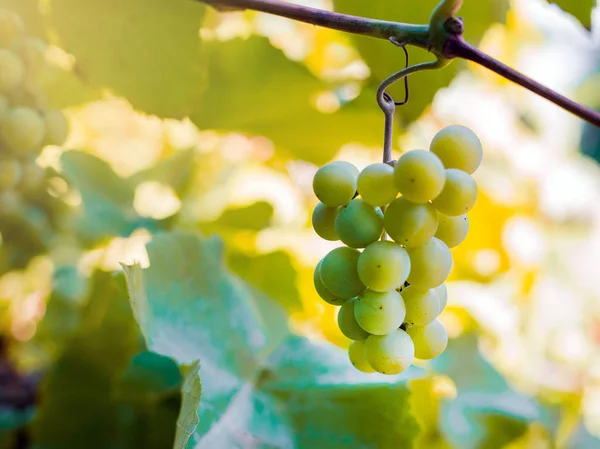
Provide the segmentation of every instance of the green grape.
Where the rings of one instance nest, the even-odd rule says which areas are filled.
[[[6,93],[15,88],[22,82],[24,75],[24,67],[19,57],[9,50],[5,49],[0,49],[0,92]]]
[[[444,310],[447,304],[447,288],[445,283],[443,283],[437,287],[434,288],[438,296],[439,302],[439,307],[440,313]]]
[[[407,278],[410,271],[410,259],[405,249],[390,241],[376,241],[367,246],[358,258],[358,275],[367,288],[379,292],[384,292],[402,287]]]
[[[364,168],[358,177],[358,192],[365,202],[374,206],[384,206],[388,204],[396,198],[398,191],[394,182],[394,171],[393,167],[385,163],[375,163]]]
[[[4,8],[0,8],[0,47],[9,47],[17,38],[23,34],[24,30],[24,25],[19,15],[11,11]]]
[[[44,139],[44,145],[63,145],[67,138],[69,132],[69,128],[67,120],[63,112],[57,109],[52,109],[45,112],[44,117],[46,133]]]
[[[371,367],[366,359],[366,354],[365,345],[364,341],[352,341],[348,349],[349,357],[350,361],[355,368],[360,371],[366,373],[371,373],[376,371]]]
[[[29,74],[37,77],[45,66],[46,62],[45,54],[48,45],[41,39],[33,37],[28,37],[17,42],[13,47],[14,51],[21,57]]]
[[[315,268],[313,277],[314,285],[315,289],[320,297],[325,301],[330,304],[335,305],[339,305],[343,304],[346,300],[337,297],[329,292],[324,285],[321,279],[320,275],[320,271],[322,263],[322,259]]]
[[[443,241],[450,249],[457,246],[464,241],[468,233],[469,227],[469,223],[467,215],[465,214],[453,217],[438,213],[438,226],[435,237]]]
[[[37,149],[41,146],[45,130],[44,120],[40,114],[32,109],[24,107],[17,107],[10,110],[4,119],[0,124],[0,132],[3,140],[10,149],[17,151],[32,151]]]
[[[335,231],[341,241],[348,246],[355,248],[362,248],[375,241],[383,234],[383,214],[379,208],[369,205],[360,198],[355,198],[346,205],[340,208],[335,219]]]
[[[415,204],[401,197],[392,202],[386,209],[384,216],[384,224],[385,230],[392,239],[399,244],[408,247],[415,247],[423,244],[436,233],[437,225],[437,213],[434,207],[430,204]]]
[[[415,357],[422,360],[428,360],[436,357],[442,353],[447,347],[448,339],[447,332],[441,323],[437,319],[431,323],[425,326],[419,327],[412,327],[407,330],[408,335],[411,337],[414,344],[415,353]]]
[[[415,150],[404,154],[397,162],[394,169],[394,178],[396,186],[404,198],[415,203],[426,203],[439,195],[444,185],[445,177],[444,166],[438,157],[433,153],[423,150]]]
[[[430,151],[436,154],[441,160],[445,168],[453,168],[461,170],[469,174],[474,173],[481,163],[483,155],[483,151],[481,143],[476,134],[468,128],[458,125],[454,125],[443,128],[435,135],[430,146]]]
[[[383,293],[367,290],[359,297],[354,309],[356,320],[359,325],[365,330],[371,334],[378,335],[383,335],[387,334],[401,326],[405,318],[406,310],[404,302],[401,295],[395,290],[388,291]]]
[[[23,106],[38,110],[46,109],[47,105],[47,98],[44,90],[34,84],[26,83],[18,87],[7,93],[8,99],[13,107],[18,106]]]
[[[20,163],[17,159],[11,158],[4,158],[0,160],[0,191],[8,190],[12,188],[18,184],[22,177],[23,172],[22,167]]]
[[[405,288],[402,292],[406,307],[406,316],[404,321],[411,326],[424,326],[436,319],[440,312],[440,301],[435,289],[421,290],[412,285]]]
[[[366,287],[360,280],[357,270],[357,263],[360,252],[356,249],[345,247],[341,247],[331,250],[323,259],[320,269],[320,276],[323,284],[327,290],[335,296],[344,299],[349,299],[357,296],[364,291]]]
[[[312,218],[312,222],[313,228],[317,234],[322,238],[329,241],[333,241],[340,240],[336,233],[334,227],[335,218],[339,208],[337,207],[330,207],[326,206],[322,203],[318,203],[313,211]]]
[[[446,169],[446,180],[442,191],[436,199],[432,202],[436,209],[446,215],[453,216],[458,216],[466,213],[471,210],[475,203],[478,195],[477,186],[475,181],[470,175],[463,171],[456,169]]]
[[[450,251],[444,242],[434,237],[421,246],[407,249],[411,260],[411,270],[407,280],[410,284],[415,286],[420,289],[426,290],[437,287],[445,281],[449,274],[452,267],[452,257]]]
[[[357,185],[357,180],[359,173],[358,169],[351,163],[344,161],[334,161],[318,169],[313,179],[313,189],[316,196],[321,202],[328,206],[333,207],[341,206],[346,204],[355,196]]]
[[[369,335],[369,333],[360,327],[355,317],[355,308],[357,301],[356,299],[351,299],[342,305],[339,310],[337,319],[339,328],[343,335],[352,340],[365,340]]]
[[[406,332],[400,328],[384,336],[374,335],[369,336],[365,343],[366,357],[370,366],[378,372],[390,375],[398,374],[410,367],[414,359],[415,351],[415,347],[412,340]]]

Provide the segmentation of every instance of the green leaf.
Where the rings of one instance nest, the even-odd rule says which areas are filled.
[[[464,449],[489,449],[500,447],[520,437],[526,432],[529,423],[542,420],[542,411],[536,401],[519,393],[511,388],[506,381],[479,353],[476,336],[468,334],[450,341],[448,348],[444,353],[432,361],[432,365],[435,370],[448,376],[455,382],[458,392],[457,398],[442,404],[440,415],[440,424],[441,432],[452,445]]]
[[[174,448],[185,448],[189,440],[194,433],[199,423],[198,413],[197,411],[200,404],[202,393],[202,386],[199,373],[200,367],[197,360],[189,366],[182,367],[186,372],[183,384],[181,389],[182,399],[181,407],[178,419],[175,439]]]
[[[270,202],[263,201],[259,201],[247,206],[230,208],[225,210],[219,218],[212,223],[213,227],[219,228],[224,227],[240,230],[260,231],[268,227],[273,217],[274,209]]]
[[[117,279],[108,273],[97,272],[92,279],[92,291],[80,327],[67,344],[62,354],[46,376],[42,386],[42,402],[33,425],[35,447],[39,449],[100,448],[104,449],[111,446],[117,438],[118,416],[117,406],[112,399],[113,386],[132,355],[136,353],[139,347],[138,333],[126,297],[125,283],[122,276]]]
[[[334,0],[335,10],[339,12],[384,20],[425,24],[429,22],[430,15],[439,0],[397,0],[393,2],[378,1],[366,2],[362,0]],[[455,62],[440,70],[420,72],[410,76],[410,99],[408,104],[397,108],[396,115],[402,126],[418,118],[430,104],[438,90],[448,85],[461,67],[460,63]],[[404,56],[401,49],[383,40],[353,35],[353,42],[363,58],[371,70],[370,85],[375,87],[386,78],[404,67]],[[458,15],[465,19],[465,38],[476,45],[487,29],[496,22],[504,22],[509,0],[497,1],[465,1]],[[434,56],[409,46],[411,65],[426,61],[436,60]],[[398,82],[388,90],[397,101],[404,97],[404,87],[402,82]]]
[[[195,153],[193,149],[178,151],[169,157],[161,161],[149,168],[136,173],[128,179],[134,186],[143,182],[156,181],[171,186],[181,198],[190,186],[196,165],[195,160]]]
[[[591,28],[592,11],[596,3],[595,0],[548,0],[549,2],[557,5],[565,12],[570,14],[579,21],[582,26],[588,30],[592,29]]]
[[[200,387],[195,368],[189,370],[185,381],[195,385],[185,391],[180,420],[185,422],[177,436],[176,448],[193,447],[262,447],[297,448],[332,447],[341,448],[368,447],[386,448],[409,447],[417,432],[417,426],[407,404],[408,393],[404,380],[422,375],[416,367],[399,376],[368,375],[356,371],[350,364],[344,351],[328,343],[312,342],[304,338],[292,336],[280,324],[286,321],[272,312],[278,304],[262,294],[257,294],[229,272],[224,264],[222,244],[216,238],[204,239],[191,233],[171,232],[155,236],[147,248],[151,267],[144,271],[137,265],[126,267],[133,309],[150,349],[183,362],[199,359],[202,397],[198,410],[198,426],[186,445],[186,440],[197,421],[192,409],[198,402]],[[281,342],[275,350],[272,340]]]
[[[196,109],[189,118],[201,129],[214,129],[264,135],[273,141],[279,150],[288,150],[294,157],[320,164],[330,160],[343,144],[350,142],[356,142],[371,145],[380,145],[382,141],[383,117],[376,104],[374,93],[366,92],[334,113],[326,114],[317,110],[311,103],[316,94],[332,90],[330,86],[313,76],[303,64],[289,60],[282,52],[271,45],[266,38],[254,36],[246,40],[236,39],[224,42],[205,42],[208,59],[209,82],[208,87]]]
[[[108,0],[100,3],[90,0],[52,0],[52,19],[62,46],[76,58],[77,73],[91,86],[106,87],[118,95],[126,97],[135,109],[163,117],[184,118],[192,109],[199,98],[204,84],[204,63],[201,56],[201,44],[198,31],[206,8],[201,3],[184,0],[171,0],[167,2],[160,0]]]
[[[272,298],[277,300],[287,310],[298,310],[302,308],[302,304],[297,284],[297,271],[292,262],[290,255],[283,251],[270,252],[272,253],[251,255],[238,252],[232,253],[228,259],[229,265],[234,272],[255,287]]]

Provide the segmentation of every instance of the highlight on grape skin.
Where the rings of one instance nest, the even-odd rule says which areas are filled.
[[[480,142],[461,127],[449,127],[439,132],[429,151],[417,150],[407,152],[395,164],[377,163],[369,165],[360,172],[351,164],[338,161],[326,165],[317,171],[312,185],[322,201],[314,207],[312,221],[315,232],[325,240],[340,240],[343,245],[329,252],[317,265],[314,275],[315,290],[324,301],[338,306],[337,323],[341,333],[351,341],[348,351],[349,362],[359,371],[367,373],[377,372],[390,375],[401,373],[413,363],[413,359],[428,360],[442,354],[448,343],[447,333],[438,319],[446,307],[448,299],[446,282],[453,265],[451,249],[465,241],[469,228],[468,211],[474,206],[477,196],[477,186],[470,175],[481,163]]]
[[[355,196],[357,185],[357,180],[359,173],[358,169],[349,162],[341,161],[334,161],[318,169],[313,179],[313,190],[317,198],[326,205],[332,207],[341,206],[346,204]]]

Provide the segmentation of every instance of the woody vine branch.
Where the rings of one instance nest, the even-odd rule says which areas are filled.
[[[315,25],[366,36],[399,42],[425,49],[432,53],[437,59],[436,67],[441,68],[448,64],[452,59],[460,58],[474,62],[531,91],[586,121],[600,128],[600,113],[562,95],[506,65],[468,43],[463,37],[463,21],[456,15],[463,0],[442,0],[433,12],[429,24],[410,24],[398,22],[378,20],[333,12],[275,0],[197,0],[220,9],[249,9],[272,14]]]

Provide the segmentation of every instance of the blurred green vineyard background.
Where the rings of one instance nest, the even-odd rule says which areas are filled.
[[[353,372],[343,349],[347,342],[335,325],[335,309],[320,301],[312,285],[313,266],[333,245],[318,238],[310,228],[310,214],[315,204],[310,181],[317,167],[335,158],[351,161],[360,168],[380,159],[384,122],[373,95],[378,82],[403,66],[403,54],[393,45],[250,12],[219,13],[191,0],[0,0],[23,17],[28,34],[46,39],[48,68],[43,80],[50,105],[65,109],[72,130],[64,147],[47,146],[37,160],[49,175],[47,187],[61,214],[51,230],[40,231],[45,211],[22,207],[17,212],[23,229],[0,242],[0,448],[335,448],[584,449],[600,447],[600,208],[600,132],[544,101],[478,67],[457,61],[442,71],[418,74],[410,80],[411,103],[398,109],[395,153],[425,147],[438,129],[457,122],[477,131],[485,147],[484,161],[476,176],[481,195],[470,216],[470,237],[453,252],[454,266],[449,283],[449,307],[440,318],[452,338],[445,354],[393,378]],[[600,107],[600,51],[599,14],[590,0],[568,0],[555,5],[542,0],[465,1],[466,37],[500,60],[593,107]],[[425,24],[436,1],[314,0],[302,3],[370,17]],[[411,62],[427,61],[429,54],[411,49]],[[0,195],[0,225],[6,202]]]

